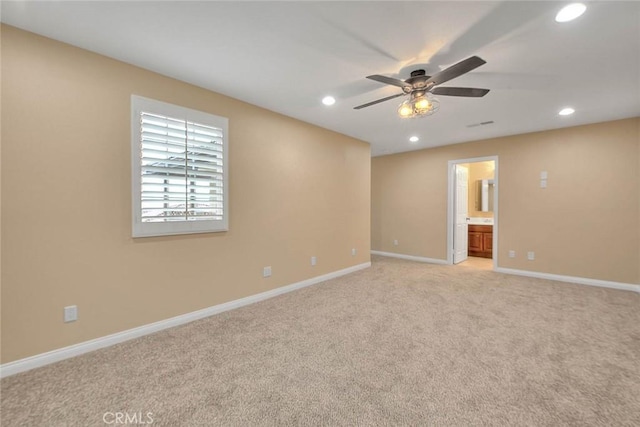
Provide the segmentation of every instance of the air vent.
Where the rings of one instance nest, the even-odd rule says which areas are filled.
[[[487,125],[492,124],[495,122],[491,120],[492,121],[486,121],[478,123],[467,125],[468,128],[470,128]]]

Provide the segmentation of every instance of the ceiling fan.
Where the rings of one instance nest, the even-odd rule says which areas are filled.
[[[399,115],[404,118],[426,116],[434,113],[439,108],[439,102],[431,95],[438,95],[468,97],[482,97],[488,93],[489,89],[455,87],[438,87],[439,85],[462,75],[486,63],[483,59],[476,56],[472,56],[453,65],[431,76],[427,76],[424,69],[414,70],[406,81],[381,75],[371,75],[366,78],[402,88],[403,92],[354,107],[354,109],[360,109],[402,96],[409,95],[409,99],[403,102],[398,109]]]

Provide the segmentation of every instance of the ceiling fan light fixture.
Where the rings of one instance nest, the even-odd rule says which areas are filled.
[[[571,3],[560,10],[557,14],[555,18],[556,22],[562,23],[571,21],[579,17],[585,12],[586,8],[585,4],[579,3]]]
[[[398,109],[398,113],[401,118],[408,118],[413,117],[414,114],[412,106],[410,101],[408,100],[406,101],[405,101],[401,104],[400,105]]]
[[[439,107],[439,101],[431,96],[429,93],[424,93],[420,95],[413,95],[411,99],[403,102],[398,109],[398,113],[401,118],[411,118],[428,116],[436,112]]]
[[[419,97],[414,100],[414,108],[418,111],[426,111],[430,109],[431,105],[431,104],[426,96],[421,96],[423,97]]]

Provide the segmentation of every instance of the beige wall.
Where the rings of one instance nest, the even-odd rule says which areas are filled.
[[[493,212],[484,212],[476,209],[477,187],[477,181],[485,179],[493,179],[495,170],[494,161],[484,161],[482,162],[475,162],[467,164],[469,171],[469,178],[468,205],[469,217],[493,218]]]
[[[379,157],[372,159],[372,249],[382,251],[446,260],[447,240],[447,170],[449,160],[499,155],[499,184],[498,263],[500,267],[636,284],[640,284],[640,117],[624,120],[507,137]],[[548,171],[548,189],[539,188],[539,177],[542,170]],[[526,251],[535,251],[536,260],[527,262]],[[516,259],[506,257],[509,250],[516,250]],[[399,246],[392,245],[394,238],[398,240]]]
[[[11,361],[251,295],[369,261],[370,237],[370,153],[369,144],[116,61],[3,25],[2,42],[2,363]],[[230,121],[230,232],[222,233],[139,239],[131,239],[130,152],[130,97],[132,93],[228,117]],[[63,306],[78,304],[79,322],[63,324]],[[272,278],[262,279],[262,267],[269,265],[274,269]],[[310,267],[310,256],[318,256],[318,266]],[[357,248],[357,256],[351,256],[351,248]]]

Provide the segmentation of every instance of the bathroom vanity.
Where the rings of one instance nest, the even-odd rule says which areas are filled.
[[[492,258],[493,229],[493,225],[486,225],[468,224],[468,255],[477,257]]]

